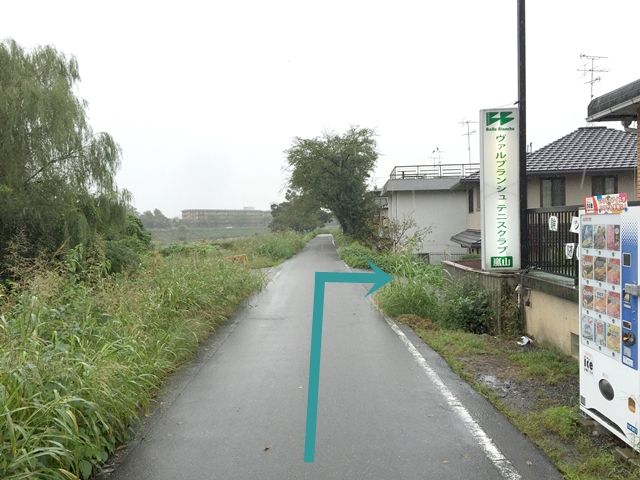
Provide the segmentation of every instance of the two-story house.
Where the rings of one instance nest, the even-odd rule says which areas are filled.
[[[582,127],[534,152],[527,155],[527,208],[542,208],[569,205],[582,205],[585,196],[613,193],[627,192],[629,200],[636,200],[637,133],[633,131],[618,130],[600,126]],[[467,204],[466,226],[450,239],[471,252],[480,252],[480,178],[477,172],[460,180],[452,189],[466,192]]]
[[[428,256],[432,264],[456,254],[461,255],[467,251],[450,239],[453,234],[465,228],[466,218],[464,214],[467,197],[464,191],[452,189],[463,178],[479,171],[479,164],[443,164],[441,165],[426,165],[396,166],[391,173],[390,177],[383,187],[381,195],[387,198],[386,210],[385,214],[392,220],[399,221],[408,218],[414,219],[419,229],[428,229],[428,233],[419,247],[417,253]]]

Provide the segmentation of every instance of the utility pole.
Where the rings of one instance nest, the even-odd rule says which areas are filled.
[[[517,0],[517,47],[518,81],[519,137],[519,153],[520,171],[519,186],[520,208],[520,239],[521,267],[528,267],[527,208],[526,149],[526,42],[525,17],[525,0]],[[523,315],[522,309],[521,307],[521,315]]]
[[[466,127],[467,133],[463,133],[462,136],[467,136],[468,148],[468,163],[471,164],[471,156],[470,139],[470,135],[476,133],[476,130],[471,131],[470,128],[470,124],[476,124],[480,122],[474,121],[464,120],[458,123],[461,125],[466,125]]]
[[[594,84],[601,80],[601,76],[594,77],[594,73],[602,73],[607,72],[610,70],[600,68],[596,65],[596,61],[609,58],[604,56],[598,56],[582,54],[580,56],[581,59],[587,59],[588,61],[580,67],[577,71],[582,72],[584,78],[590,73],[590,79],[584,83],[586,84],[590,84],[590,98],[593,99],[594,97],[593,90]]]

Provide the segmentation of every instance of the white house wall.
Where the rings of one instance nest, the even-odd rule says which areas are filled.
[[[565,183],[566,205],[582,205],[584,196],[590,196],[592,193],[592,175],[587,175],[583,180],[581,175],[565,175]],[[527,208],[540,208],[540,177],[529,177],[527,183],[528,188],[527,193],[528,203]],[[636,200],[635,189],[635,179],[632,173],[617,173],[618,183],[618,192],[624,192],[628,194],[629,200]],[[467,213],[467,219],[466,228],[479,230],[481,227],[481,217],[479,209],[479,205],[476,201],[479,190],[478,186],[474,185],[474,213]],[[465,211],[468,212],[468,202],[465,206]]]
[[[467,226],[465,227],[469,229],[480,230],[481,228],[481,224],[480,201],[480,190],[479,186],[473,185],[474,206],[474,210],[472,213],[467,213]],[[468,204],[467,206],[467,212],[468,212]]]
[[[619,192],[624,192],[628,194],[628,200],[637,200],[636,195],[636,180],[634,175],[628,174],[623,175],[618,175],[618,188]]]
[[[427,234],[418,253],[466,253],[465,249],[449,240],[452,236],[466,229],[467,218],[466,214],[468,210],[467,195],[466,191],[401,191],[399,192],[392,192],[389,207],[389,217],[395,220],[401,220],[407,217],[413,217],[420,228],[431,227],[431,232]]]
[[[540,178],[527,178],[527,208],[540,208]]]
[[[592,195],[592,175],[586,175],[583,180],[582,175],[565,175],[565,183],[566,205],[582,205],[584,197]],[[528,208],[540,208],[540,177],[529,177],[527,184],[527,188]],[[635,182],[633,174],[629,173],[617,173],[618,183],[618,192],[624,192],[628,194],[629,200],[635,200]]]

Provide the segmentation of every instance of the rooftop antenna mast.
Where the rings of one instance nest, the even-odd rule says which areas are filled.
[[[441,163],[441,153],[443,153],[443,151],[438,148],[440,147],[435,147],[435,148],[432,152],[432,158],[435,166],[435,160],[436,156],[435,156],[437,153],[438,165],[442,164]]]
[[[468,163],[471,164],[471,155],[470,140],[470,136],[475,133],[476,133],[476,130],[470,130],[470,124],[476,124],[479,122],[475,121],[464,120],[458,123],[461,125],[466,125],[466,128],[467,132],[462,134],[463,136],[467,136],[468,150]]]
[[[586,84],[590,84],[590,98],[593,99],[594,97],[593,90],[594,84],[601,80],[601,76],[594,76],[594,74],[608,72],[608,69],[599,68],[596,64],[596,62],[603,59],[609,58],[605,56],[597,56],[584,54],[580,54],[580,59],[585,59],[588,61],[580,67],[578,71],[583,73],[583,77],[586,77],[589,73],[590,79],[584,83]]]

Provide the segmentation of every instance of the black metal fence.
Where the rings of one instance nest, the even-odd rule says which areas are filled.
[[[577,281],[578,275],[578,260],[575,254],[568,259],[565,253],[565,243],[578,243],[578,234],[570,232],[572,217],[578,216],[578,211],[581,206],[576,205],[545,208],[527,209],[527,238],[521,240],[527,245],[523,266],[562,276],[573,278]],[[556,232],[549,229],[549,219],[552,215],[558,218],[558,227]]]

